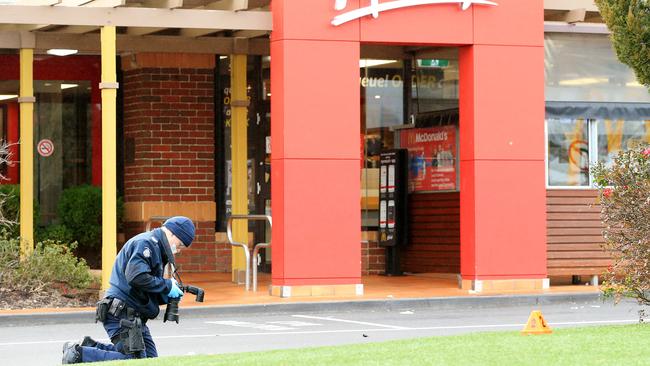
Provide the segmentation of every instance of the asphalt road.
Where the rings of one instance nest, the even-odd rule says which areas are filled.
[[[353,311],[347,312],[305,312],[268,315],[262,314],[220,315],[181,316],[180,324],[164,323],[160,320],[154,320],[149,322],[160,356],[206,354],[213,354],[376,342],[399,339],[491,331],[521,330],[532,310],[541,310],[546,320],[552,328],[613,324],[628,324],[639,322],[638,311],[640,307],[631,301],[614,305],[610,302],[595,301],[586,303],[568,303],[541,305],[536,307],[524,306],[473,307],[469,308],[438,310],[431,308]],[[103,328],[99,323],[4,326],[0,329],[0,365],[60,365],[62,344],[67,340],[79,340],[84,335],[89,335],[99,340],[106,340]]]

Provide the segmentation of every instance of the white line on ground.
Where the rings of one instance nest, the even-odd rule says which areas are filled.
[[[339,322],[355,324],[366,325],[381,327],[400,330],[407,330],[412,328],[375,323],[357,321],[341,319],[330,317],[321,317],[305,315],[291,315],[294,317],[310,319],[330,321],[335,322]]]
[[[161,336],[154,337],[154,340],[189,338],[235,337],[242,336],[288,335],[297,334],[312,334],[335,333],[368,332],[416,331],[435,330],[470,329],[501,328],[507,328],[522,327],[526,324],[502,324],[480,325],[450,326],[425,327],[397,329],[393,328],[352,329],[340,330],[318,331],[271,332],[249,333],[213,334],[197,335],[183,335]],[[566,322],[548,323],[551,325],[576,325],[599,324],[611,324],[638,323],[638,319],[629,319],[627,320],[582,321],[578,322]],[[14,342],[0,343],[0,347],[4,346],[27,345],[50,344],[57,343],[62,344],[70,339],[66,340],[35,341],[27,342]],[[98,341],[107,342],[105,338]]]

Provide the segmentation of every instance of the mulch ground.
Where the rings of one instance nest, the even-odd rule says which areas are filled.
[[[0,288],[0,310],[30,309],[41,308],[79,307],[94,307],[98,299],[98,291],[89,291],[70,293],[62,293],[58,290],[54,289],[49,289],[38,292],[28,292],[16,291]]]

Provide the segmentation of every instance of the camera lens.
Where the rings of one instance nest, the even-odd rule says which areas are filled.
[[[178,315],[179,307],[179,299],[171,299],[169,303],[167,304],[166,309],[164,316],[164,322],[169,321],[175,321],[178,325],[179,319],[179,313]]]

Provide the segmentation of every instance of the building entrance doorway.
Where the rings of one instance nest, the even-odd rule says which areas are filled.
[[[405,148],[408,152],[408,200],[408,207],[404,215],[394,218],[407,227],[398,252],[399,273],[440,273],[456,275],[460,273],[459,154],[459,60],[457,48],[420,48],[371,45],[361,47],[360,73],[361,105],[362,173],[362,227],[368,248],[362,256],[363,274],[383,274],[386,270],[385,252],[377,244],[382,225],[391,225],[390,211],[382,208],[380,202],[380,155],[382,151]]]

